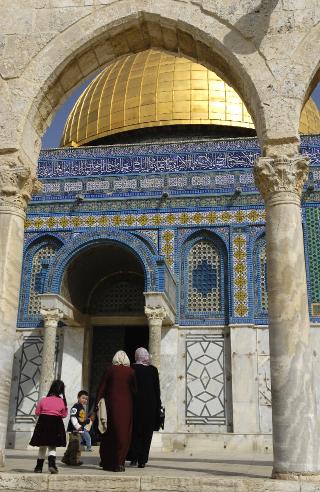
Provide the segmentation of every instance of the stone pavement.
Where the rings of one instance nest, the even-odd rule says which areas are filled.
[[[142,491],[155,492],[212,492],[216,491],[223,492],[320,492],[320,483],[279,481],[270,479],[272,464],[272,458],[270,454],[251,454],[221,453],[214,456],[206,456],[202,453],[194,456],[189,453],[165,453],[153,452],[147,467],[143,469],[126,467],[126,473],[115,473],[102,471],[99,467],[98,447],[91,453],[83,452],[82,457],[84,464],[80,467],[68,467],[59,462],[58,456],[59,475],[48,475],[46,464],[42,475],[31,473],[34,467],[36,458],[36,451],[7,450],[6,468],[0,474],[0,491],[28,491],[32,490],[47,491],[85,491],[106,492],[110,491],[119,492],[138,492]],[[58,455],[62,456],[63,450]]]

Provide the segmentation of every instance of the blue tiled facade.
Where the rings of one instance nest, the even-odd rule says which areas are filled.
[[[150,291],[165,291],[177,308],[177,324],[188,326],[225,325],[231,323],[268,324],[265,295],[264,236],[265,214],[262,200],[255,186],[252,171],[254,162],[260,152],[256,138],[239,139],[186,142],[57,149],[42,151],[39,161],[39,177],[44,186],[42,193],[33,197],[28,209],[25,236],[24,261],[19,310],[18,327],[38,327],[41,321],[38,312],[30,312],[30,293],[60,292],[63,274],[69,263],[75,256],[94,244],[111,242],[126,247],[141,263],[145,280],[144,289]],[[311,157],[311,169],[303,196],[303,215],[309,292],[310,312],[318,314],[311,306],[320,302],[320,286],[318,276],[320,237],[319,203],[320,199],[320,136],[302,137],[301,151]],[[203,257],[191,267],[190,256],[192,249],[196,244]],[[311,318],[320,322],[320,313]],[[203,307],[197,311],[197,302]],[[42,247],[44,252],[35,256]],[[190,291],[195,298],[190,301]]]

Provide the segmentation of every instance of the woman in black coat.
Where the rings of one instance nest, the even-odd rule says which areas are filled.
[[[139,465],[138,467],[143,468],[148,460],[152,437],[154,430],[159,430],[160,424],[159,418],[161,405],[159,376],[157,368],[150,364],[150,356],[148,352],[145,348],[141,347],[135,351],[135,359],[136,363],[132,365],[136,375],[137,391],[134,396],[133,411],[133,427],[131,444],[127,458],[131,461],[131,466]]]

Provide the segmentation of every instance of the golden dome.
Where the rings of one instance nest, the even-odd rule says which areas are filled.
[[[310,98],[306,103],[303,109],[301,114],[299,131],[303,134],[320,134],[320,112],[315,102]]]
[[[67,120],[61,142],[62,146],[87,144],[103,137],[118,133],[141,128],[180,124],[181,125],[199,124],[222,125],[254,129],[254,124],[244,104],[236,92],[214,73],[203,66],[181,57],[154,49],[134,54],[129,54],[112,62],[91,82],[78,99]],[[303,133],[320,133],[320,121],[319,112],[314,105],[304,120]],[[309,108],[309,100],[304,109]],[[309,131],[311,127],[318,130]]]

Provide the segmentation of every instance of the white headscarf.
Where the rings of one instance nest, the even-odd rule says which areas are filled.
[[[124,351],[120,350],[121,351],[117,351],[113,358],[112,363],[114,365],[119,365],[130,366],[130,362],[128,357],[126,353]]]
[[[148,351],[148,350],[143,347],[139,347],[141,348],[136,349],[135,354],[135,360],[137,364],[141,364],[146,366],[150,365],[151,361],[150,360],[150,355]]]

